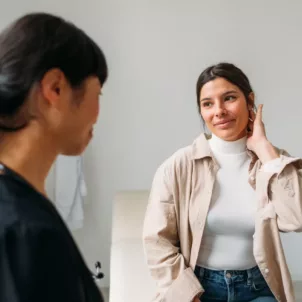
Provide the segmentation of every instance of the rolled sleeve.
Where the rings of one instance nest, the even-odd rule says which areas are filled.
[[[264,164],[262,168],[264,172],[271,173],[279,173],[281,170],[283,165],[282,162],[283,161],[281,157],[276,158]]]
[[[263,165],[262,170],[263,172],[275,174],[276,173],[278,174],[282,172],[282,171],[287,165],[300,160],[299,158],[294,158],[287,156],[283,155],[279,155],[281,156],[268,162]]]
[[[165,299],[163,301],[171,302],[174,301],[180,302],[187,301],[193,301],[193,300],[196,296],[201,295],[204,291],[201,286],[192,269],[190,267],[185,269],[173,283],[167,291],[165,295]]]
[[[259,171],[257,177],[256,185],[258,197],[262,203],[272,202],[277,216],[277,221],[280,231],[287,232],[293,231],[298,232],[302,232],[302,202],[301,198],[302,184],[302,159],[290,157],[285,151],[285,154],[281,154],[279,158],[266,163]]]

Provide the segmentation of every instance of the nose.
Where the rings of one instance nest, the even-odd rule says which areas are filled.
[[[225,106],[218,104],[220,105],[217,105],[215,113],[215,116],[219,118],[223,117],[226,113],[226,111],[224,107]]]

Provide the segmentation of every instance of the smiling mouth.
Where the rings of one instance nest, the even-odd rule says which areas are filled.
[[[213,125],[215,126],[222,127],[227,126],[231,123],[235,121],[234,119],[232,120],[228,120],[219,122]]]

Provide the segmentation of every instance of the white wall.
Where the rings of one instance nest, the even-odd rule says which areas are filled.
[[[300,139],[302,103],[301,86],[302,55],[301,25],[302,2],[293,0],[289,2],[272,0],[260,1],[219,1],[133,0],[81,1],[52,1],[47,4],[37,1],[28,1],[21,5],[14,0],[9,2],[0,13],[1,26],[22,12],[32,9],[44,9],[57,12],[71,19],[88,31],[104,49],[109,62],[110,74],[101,103],[101,112],[94,139],[85,155],[85,169],[90,193],[85,215],[85,227],[74,234],[90,267],[96,259],[102,262],[106,276],[103,284],[108,285],[112,200],[114,193],[119,190],[132,189],[148,189],[157,166],[176,149],[189,143],[203,129],[196,110],[195,85],[199,73],[210,64],[222,61],[231,61],[243,69],[250,78],[257,96],[257,101],[264,104],[264,118],[269,139],[275,144],[286,149],[296,156],[302,156],[302,143]],[[290,269],[295,279],[302,279],[302,261],[300,256],[302,249],[302,236],[295,234],[283,236]]]

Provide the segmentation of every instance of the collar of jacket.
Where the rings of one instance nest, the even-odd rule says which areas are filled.
[[[211,151],[208,141],[211,137],[212,136],[205,133],[201,133],[194,141],[192,147],[192,159],[195,160],[199,160],[207,158],[211,158],[215,165],[218,170],[219,166],[219,165],[215,159],[214,155]],[[251,184],[253,185],[257,168],[259,168],[261,164],[256,154],[247,148],[246,150],[251,159],[251,162],[249,167],[249,171],[251,179]]]

